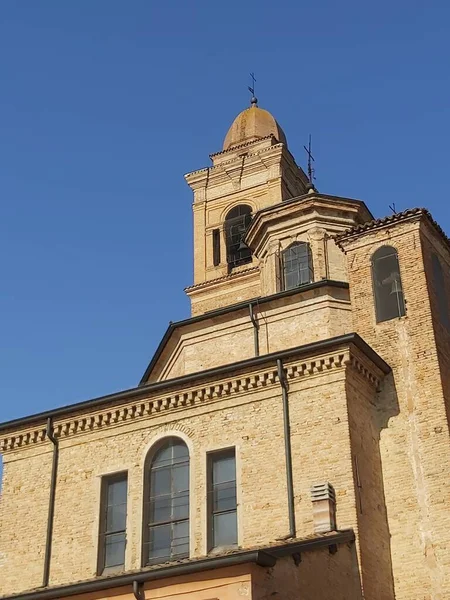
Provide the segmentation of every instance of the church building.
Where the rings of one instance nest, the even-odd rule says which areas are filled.
[[[212,165],[185,175],[193,194],[194,280],[186,292],[191,302],[191,317],[170,324],[139,384],[134,388],[0,424],[0,445],[4,466],[0,514],[0,600],[430,600],[450,600],[450,240],[425,208],[413,208],[377,220],[361,200],[319,193],[290,152],[286,136],[277,121],[252,98],[251,105],[235,118],[220,150],[210,156]]]

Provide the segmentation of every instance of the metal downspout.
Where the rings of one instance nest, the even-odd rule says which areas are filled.
[[[251,302],[249,305],[249,313],[250,317],[254,330],[254,342],[255,356],[258,357],[260,352],[259,347],[259,325],[253,311],[253,305]]]
[[[144,600],[145,596],[143,593],[143,582],[138,581],[134,580],[132,584],[132,586],[133,594],[136,600]]]
[[[54,515],[56,486],[59,455],[59,448],[58,441],[54,435],[53,422],[52,416],[47,419],[46,435],[53,445],[53,453],[50,491],[48,515],[46,540],[44,564],[43,583],[43,587],[47,587],[49,584],[50,568],[52,548],[52,542]]]
[[[277,363],[278,376],[282,390],[283,418],[284,426],[285,455],[288,504],[289,526],[289,534],[285,538],[295,538],[296,534],[293,481],[292,466],[292,460],[289,411],[288,390],[288,386],[283,365],[282,360],[278,358]]]

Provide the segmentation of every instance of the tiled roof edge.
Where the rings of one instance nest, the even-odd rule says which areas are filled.
[[[443,239],[446,245],[450,248],[450,239],[440,225],[433,218],[431,214],[426,208],[416,207],[388,216],[377,219],[361,224],[355,226],[337,235],[333,238],[337,245],[342,249],[343,249],[342,243],[351,238],[372,230],[384,227],[416,217],[420,218],[423,217],[427,218],[428,222],[433,226]]]

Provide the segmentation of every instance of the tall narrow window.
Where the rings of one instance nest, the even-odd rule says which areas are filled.
[[[301,242],[290,245],[282,254],[284,290],[288,290],[312,282],[314,277],[311,251],[308,243]]]
[[[237,508],[236,485],[236,472],[235,449],[229,450],[213,453],[208,456],[208,490],[209,536],[208,544],[210,549],[237,545]]]
[[[221,258],[220,255],[220,230],[215,228],[212,232],[213,252],[213,265],[217,267],[220,263]]]
[[[396,249],[390,246],[382,246],[376,251],[372,257],[372,276],[375,301],[376,317],[377,322],[382,322],[406,315],[405,314],[405,304],[399,266],[398,255]]]
[[[450,330],[450,308],[446,292],[444,275],[441,263],[437,255],[432,253],[432,261],[434,285],[434,289],[436,294],[439,313],[440,320],[445,327]]]
[[[250,248],[245,244],[244,240],[245,234],[249,226],[251,219],[251,207],[247,205],[239,205],[228,212],[225,221],[225,232],[227,251],[227,261],[230,269],[237,266],[251,262],[252,258]]]
[[[171,437],[165,439],[154,454],[149,455],[145,469],[143,555],[143,565],[160,563],[189,556],[189,452],[185,443],[177,437]]]
[[[111,476],[104,477],[102,481],[99,547],[98,570],[99,574],[111,572],[119,570],[124,567],[125,559],[126,537],[127,495],[127,473],[121,473]]]

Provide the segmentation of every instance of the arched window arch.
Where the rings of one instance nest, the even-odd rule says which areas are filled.
[[[246,232],[251,221],[251,214],[252,210],[250,206],[243,204],[235,207],[228,212],[225,219],[225,234],[227,253],[227,261],[230,268],[251,262],[252,258],[250,249],[243,241]]]
[[[392,246],[382,246],[372,255],[372,269],[373,289],[375,301],[376,317],[376,322],[381,322],[404,316],[406,312],[397,251]]]
[[[309,243],[304,242],[295,242],[282,252],[283,287],[286,290],[292,289],[305,284],[312,282],[314,277],[312,256]]]
[[[450,309],[445,287],[445,279],[441,263],[439,257],[433,253],[432,256],[432,262],[434,286],[434,290],[436,295],[440,320],[445,327],[450,330]]]
[[[149,452],[145,464],[144,485],[143,538],[143,548],[142,561],[143,565],[160,563],[189,556],[189,451],[186,445],[179,437],[169,437],[164,439]]]

